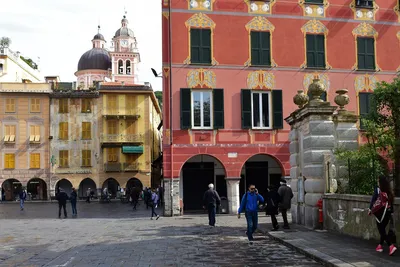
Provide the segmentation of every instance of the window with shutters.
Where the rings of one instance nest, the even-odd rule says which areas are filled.
[[[9,143],[14,143],[16,139],[16,125],[5,125],[5,131],[4,142]]]
[[[82,122],[82,139],[86,140],[90,140],[91,138],[91,123],[89,122]]]
[[[31,153],[30,156],[30,168],[33,169],[40,169],[40,153]]]
[[[4,168],[7,169],[14,169],[15,167],[15,154],[10,154],[6,153],[4,157]]]
[[[90,167],[91,165],[91,150],[82,150],[82,166],[85,167]]]
[[[270,43],[271,41],[270,32],[261,31],[251,31],[251,65],[258,66],[271,66],[271,51],[270,47],[271,47]]]
[[[82,99],[81,102],[81,113],[90,113],[92,112],[92,108],[91,106],[92,102],[91,99]]]
[[[63,167],[64,168],[69,167],[69,151],[67,150],[60,150],[59,153],[59,167]]]
[[[325,35],[307,34],[306,37],[306,45],[307,67],[310,68],[325,68],[326,66],[325,49]]]
[[[119,151],[117,150],[120,148],[115,148],[116,147],[112,148],[108,148],[107,153],[107,161],[110,162],[117,162],[118,160],[118,155]]]
[[[212,91],[200,91],[194,90],[196,91],[192,91],[191,104],[192,112],[191,110],[192,116],[192,129],[212,129],[213,124],[212,123]]]
[[[272,118],[271,117],[272,113],[271,106],[272,108],[271,97],[270,92],[257,92],[253,91],[252,94],[251,98],[252,122],[252,128],[257,129],[268,129],[272,128],[271,125]]]
[[[212,52],[211,29],[202,29],[190,28],[190,54],[191,58],[190,60],[191,64],[212,64]]]
[[[119,122],[115,121],[107,121],[107,134],[117,134],[117,123]]]
[[[6,98],[5,101],[6,105],[4,106],[6,106],[6,110],[4,111],[7,113],[15,113],[16,111],[16,99],[8,98]]]
[[[108,95],[107,98],[107,113],[112,114],[117,114],[117,96],[115,95]]]
[[[358,64],[357,66],[359,70],[375,70],[375,39],[372,37],[357,37],[357,60]]]
[[[59,139],[62,140],[68,140],[68,122],[60,122],[59,125]]]
[[[32,143],[39,143],[40,141],[41,134],[40,133],[40,126],[38,125],[31,125],[30,127],[29,142]]]
[[[365,126],[363,122],[363,119],[366,119],[371,111],[371,110],[373,103],[372,104],[373,98],[373,93],[369,92],[360,92],[359,95],[359,104],[360,124],[360,129],[365,129]]]
[[[39,113],[40,111],[40,99],[36,98],[32,98],[31,100],[30,98],[30,112],[33,113]]]
[[[67,113],[69,112],[69,108],[68,103],[69,105],[69,99],[59,99],[59,113]]]

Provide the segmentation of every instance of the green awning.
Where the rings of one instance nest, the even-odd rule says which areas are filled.
[[[129,154],[143,154],[143,146],[123,146],[122,149],[122,153]]]

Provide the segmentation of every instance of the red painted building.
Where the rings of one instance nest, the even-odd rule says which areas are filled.
[[[400,65],[400,53],[399,46],[400,30],[399,0],[266,0],[262,1],[244,0],[163,0],[163,125],[164,129],[163,152],[163,163],[166,194],[166,214],[178,214],[183,211],[200,209],[202,195],[210,182],[214,183],[219,194],[228,198],[230,212],[236,212],[239,198],[249,183],[255,183],[261,193],[268,185],[279,183],[280,177],[290,177],[288,126],[282,120],[298,107],[293,103],[293,97],[299,89],[307,92],[308,85],[317,77],[325,84],[327,91],[324,99],[333,103],[336,89],[345,88],[349,89],[350,103],[347,107],[361,116],[369,112],[369,95],[373,92],[376,81],[391,81],[396,75]]]

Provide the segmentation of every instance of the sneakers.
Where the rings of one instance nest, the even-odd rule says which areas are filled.
[[[389,254],[390,256],[394,254],[394,252],[398,249],[393,245],[391,245],[389,249]]]
[[[376,249],[377,252],[383,252],[383,250],[382,245],[379,244]]]
[[[157,215],[156,219],[157,221],[160,217],[161,216]]]

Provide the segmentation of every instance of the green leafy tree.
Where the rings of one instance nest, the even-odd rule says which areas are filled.
[[[2,37],[0,40],[0,48],[7,48],[9,47],[11,43],[11,39],[8,37]]]
[[[154,92],[156,97],[158,100],[160,106],[162,109],[163,102],[162,91],[156,91]]]

